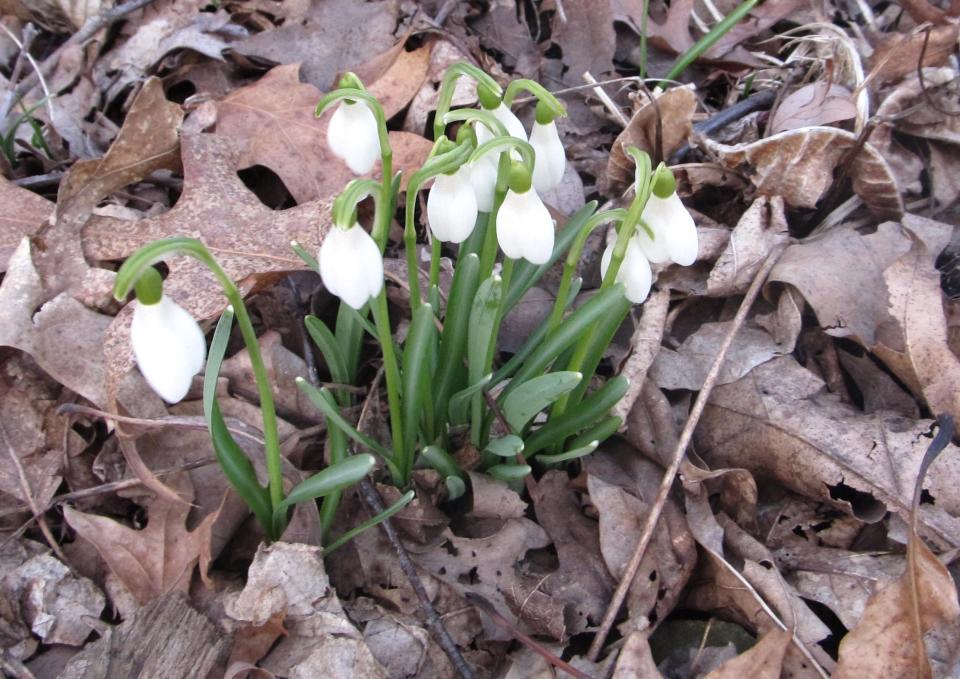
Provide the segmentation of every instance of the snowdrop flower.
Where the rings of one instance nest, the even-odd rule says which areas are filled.
[[[560,182],[564,174],[566,162],[565,152],[559,137],[556,124],[544,107],[538,104],[537,111],[537,118],[533,126],[530,136],[530,143],[535,152],[536,157],[533,174],[533,184],[539,193],[554,189]]]
[[[535,265],[541,265],[548,261],[553,251],[555,235],[553,221],[547,209],[531,184],[530,174],[526,174],[522,181],[513,180],[496,217],[496,233],[500,247],[506,256],[513,259],[523,258]],[[511,175],[515,177],[515,171],[511,169]]]
[[[334,112],[330,120],[327,131],[327,142],[333,153],[346,162],[352,171],[357,174],[367,174],[381,155],[377,119],[367,104],[361,101],[351,103],[344,99]]]
[[[158,285],[159,299],[154,295],[144,295],[139,288],[137,305],[134,310],[130,333],[133,352],[140,371],[151,388],[168,403],[177,403],[185,397],[192,383],[193,376],[199,372],[203,366],[206,350],[205,337],[198,324],[188,312],[162,293],[162,289]]]
[[[638,239],[637,234],[629,240],[623,261],[616,277],[616,282],[625,284],[625,296],[631,303],[638,304],[644,302],[648,296],[652,285],[652,274],[650,266]],[[610,263],[615,245],[615,239],[607,245],[601,259],[601,277],[605,277]],[[642,228],[637,233],[643,233]]]
[[[675,190],[675,182],[671,173],[658,173],[657,182],[641,216],[642,221],[647,224],[654,233],[655,239],[651,240],[645,229],[639,228],[637,235],[640,245],[650,262],[657,263],[672,261],[683,266],[689,266],[695,262],[698,251],[698,237],[694,220],[681,201]]]
[[[470,182],[474,190],[477,206],[480,212],[491,212],[493,208],[497,176],[497,161],[492,155],[488,154],[469,164]]]
[[[427,199],[427,212],[429,225],[434,236],[441,242],[461,243],[469,236],[475,225],[478,213],[478,203],[472,179],[472,169],[464,165],[452,174],[442,174],[436,177]]]
[[[379,294],[383,285],[383,264],[380,251],[375,242],[367,232],[355,222],[352,226],[344,228],[335,224],[329,231],[321,245],[318,258],[320,275],[324,286],[332,293],[358,311],[371,299]]]
[[[501,101],[496,108],[491,109],[490,112],[495,118],[503,124],[510,136],[527,141],[527,136],[522,123],[514,113]],[[493,134],[486,126],[481,123],[477,123],[475,127],[478,146],[494,138]]]

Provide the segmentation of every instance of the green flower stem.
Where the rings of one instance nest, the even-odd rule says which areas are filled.
[[[519,79],[511,82],[506,89],[503,98],[504,106],[511,107],[516,95],[521,91],[526,91],[536,97],[539,103],[546,107],[550,113],[552,118],[559,117],[566,117],[567,113],[565,108],[556,97],[540,84],[535,81],[527,79]]]
[[[487,217],[487,222],[480,254],[480,280],[484,280],[491,275],[495,263],[498,250],[498,243],[496,231],[496,219],[500,208],[506,196],[508,188],[508,177],[510,165],[509,154],[503,153],[499,159],[493,206]]]
[[[466,62],[459,62],[450,66],[445,73],[441,82],[434,123],[434,138],[438,138],[442,135],[445,125],[444,118],[451,106],[457,80],[464,75],[471,77],[477,84],[485,86],[497,96],[502,96],[502,88],[492,77],[477,67]]]
[[[567,299],[576,267],[580,260],[587,239],[594,230],[601,225],[613,221],[622,222],[628,212],[620,207],[612,210],[595,214],[586,222],[577,235],[569,251],[565,261],[563,273],[553,309],[548,320],[548,332],[552,332],[560,323],[567,305]]]
[[[391,331],[385,287],[370,306],[378,334],[378,338],[383,355],[384,366],[391,425],[391,438],[394,455],[399,456],[405,455],[404,446],[402,413],[400,399],[401,380]],[[402,470],[412,467],[402,459],[397,459],[397,467]],[[405,485],[408,479],[398,478],[393,480],[399,486]]]
[[[680,75],[697,59],[714,45],[739,22],[758,4],[759,0],[745,0],[713,27],[710,31],[698,40],[689,50],[679,57],[658,86],[663,89],[669,85],[667,81],[674,80]]]
[[[485,126],[494,137],[505,137],[509,136],[507,129],[493,114],[488,111],[480,109],[459,109],[445,114],[443,118],[444,126],[454,122],[479,122]]]
[[[257,337],[240,291],[199,239],[188,238],[171,238],[154,242],[142,248],[128,258],[118,272],[115,283],[114,296],[118,301],[123,301],[146,268],[172,255],[189,255],[204,264],[216,277],[236,314],[236,320],[248,352],[258,390],[262,415],[265,460],[268,474],[271,503],[274,510],[283,502],[284,494],[275,404],[267,371],[261,355]]]
[[[614,285],[621,265],[626,253],[627,246],[638,225],[645,206],[651,193],[653,175],[649,155],[632,146],[627,149],[627,153],[634,159],[636,165],[635,176],[635,196],[622,221],[608,268],[600,289],[605,290]],[[591,366],[589,374],[584,371],[586,359],[595,353],[595,337],[597,332],[595,327],[582,336],[575,347],[566,370],[583,372],[585,384],[590,381],[596,366]],[[563,414],[569,404],[575,403],[568,393],[555,402],[550,417],[557,417]]]

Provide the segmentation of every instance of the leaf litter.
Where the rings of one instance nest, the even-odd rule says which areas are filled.
[[[659,267],[654,294],[624,327],[606,371],[630,377],[620,438],[572,467],[537,472],[533,490],[521,492],[473,472],[465,499],[447,503],[437,477],[417,472],[417,500],[393,519],[424,588],[472,672],[482,676],[559,676],[558,660],[592,677],[956,676],[960,633],[954,576],[960,539],[960,463],[953,443],[925,470],[924,457],[941,413],[960,418],[960,377],[951,302],[960,189],[955,8],[914,0],[900,17],[884,6],[843,8],[872,29],[865,33],[835,12],[832,24],[790,0],[763,2],[679,76],[682,85],[644,95],[637,80],[643,3],[624,0],[544,2],[155,2],[108,17],[114,3],[0,2],[3,21],[42,65],[66,37],[76,35],[46,68],[55,97],[47,99],[20,47],[13,43],[0,70],[35,113],[6,107],[0,234],[2,324],[0,522],[0,631],[3,671],[28,676],[86,676],[107,642],[133,667],[175,667],[176,657],[143,647],[156,619],[173,648],[194,648],[198,668],[231,677],[318,675],[444,677],[462,674],[441,647],[390,541],[375,527],[327,557],[317,546],[316,511],[299,514],[289,541],[266,546],[216,468],[201,420],[199,380],[185,404],[167,408],[144,386],[126,349],[130,313],[108,297],[117,264],[153,239],[179,235],[201,238],[260,312],[255,322],[276,384],[289,483],[322,466],[325,426],[293,384],[314,369],[298,326],[305,309],[329,310],[330,296],[288,246],[293,239],[314,253],[330,224],[330,203],[351,174],[326,148],[326,120],[312,110],[345,70],[357,71],[388,111],[396,167],[409,176],[431,149],[426,135],[444,70],[459,60],[475,61],[502,81],[530,76],[560,91],[572,115],[560,128],[571,164],[563,191],[547,198],[563,213],[593,199],[619,206],[633,177],[626,144],[670,159],[682,197],[696,211],[701,247],[695,268]],[[652,85],[733,5],[650,2],[648,67]],[[258,405],[246,352],[234,340],[218,387],[228,422],[256,461]],[[167,291],[209,329],[227,305],[209,275],[189,259],[167,261]],[[659,517],[615,622],[620,638],[587,652],[654,509]],[[658,486],[692,411],[698,419],[672,492],[659,501]],[[553,300],[548,275],[509,321],[516,335],[535,311]],[[370,516],[358,494],[348,493],[333,528],[336,535]],[[743,297],[776,257],[760,296],[741,322],[734,317]],[[57,413],[65,403],[126,415],[125,421]],[[595,286],[599,243],[581,264],[585,290]],[[383,412],[372,389],[366,426],[375,432]],[[453,106],[473,105],[477,92],[463,79]],[[724,121],[727,111],[762,95],[767,103]],[[82,33],[86,21],[112,27],[105,41]],[[711,371],[722,341],[736,331],[719,371]],[[406,297],[395,295],[395,319],[406,324]]]

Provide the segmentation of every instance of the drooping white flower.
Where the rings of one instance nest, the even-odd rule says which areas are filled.
[[[343,159],[355,174],[365,174],[370,171],[381,154],[376,117],[365,102],[359,101],[353,103],[343,100],[334,112],[330,120],[327,131],[327,142],[334,154]]]
[[[555,234],[553,220],[533,186],[527,192],[519,193],[509,189],[496,217],[496,231],[499,244],[505,255],[513,259],[523,258],[536,266],[548,262],[553,250]]]
[[[469,236],[475,225],[478,213],[477,199],[472,181],[471,169],[462,165],[457,171],[450,175],[444,174],[437,176],[429,193],[427,201],[428,222],[434,237],[443,242],[461,243]]]
[[[321,278],[324,285],[328,290],[358,311],[371,299],[379,294],[383,285],[383,264],[381,254],[375,242],[365,230],[356,223],[347,229],[334,225],[327,234],[320,248],[318,260]]]
[[[488,213],[492,211],[494,202],[497,176],[497,159],[488,153],[469,165],[470,177],[470,182],[474,190],[477,206],[479,211]]]
[[[554,121],[544,124],[535,121],[530,136],[530,143],[535,152],[535,163],[532,177],[534,187],[541,193],[555,188],[560,182],[564,174],[566,163],[565,152]]]
[[[624,258],[617,273],[616,282],[625,284],[625,297],[631,302],[637,304],[644,302],[648,296],[652,285],[652,274],[650,266],[636,235],[628,243]],[[605,277],[611,260],[615,244],[615,240],[608,244],[601,258],[601,277]]]
[[[692,265],[696,259],[698,250],[698,237],[694,221],[675,191],[666,198],[661,198],[652,193],[645,207],[641,218],[653,231],[656,238],[651,241],[644,229],[638,227],[638,235],[642,249],[651,262],[660,263],[669,260],[683,266]]]
[[[497,107],[488,111],[505,126],[508,135],[527,142],[527,136],[522,123],[514,113],[502,101]],[[478,146],[494,138],[493,133],[484,125],[479,122],[475,125]]]
[[[182,400],[189,390],[194,375],[200,371],[204,362],[206,347],[204,335],[198,324],[188,312],[163,294],[157,303],[147,304],[138,301],[134,309],[130,332],[133,352],[140,371],[151,388],[167,402],[176,403]]]

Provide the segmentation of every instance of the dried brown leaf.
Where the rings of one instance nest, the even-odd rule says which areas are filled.
[[[634,162],[626,153],[626,147],[635,146],[653,156],[656,152],[656,128],[658,112],[654,105],[644,98],[640,100],[644,103],[632,116],[628,125],[616,138],[611,149],[607,167],[608,180],[612,191],[621,191],[633,182],[635,169]],[[662,152],[667,158],[686,141],[692,130],[692,119],[698,104],[692,85],[667,90],[656,99],[662,127]]]
[[[46,221],[54,210],[54,204],[31,191],[21,188],[4,178],[0,178],[0,201],[4,206],[4,211],[0,218],[0,272],[6,271],[8,261],[24,237],[34,234]]]
[[[42,394],[29,391],[22,385],[11,386],[0,382],[0,490],[15,498],[24,506],[29,506],[31,500],[38,508],[45,508],[56,491],[62,479],[63,463],[63,451],[48,448],[44,430],[45,411],[52,407],[52,401],[37,400]]]
[[[714,265],[707,281],[707,294],[716,298],[745,293],[757,272],[772,249],[787,240],[788,233],[783,201],[778,195],[771,198],[762,196],[756,199],[741,217],[731,234],[728,243]]]
[[[388,119],[394,116],[406,107],[421,88],[427,75],[432,50],[431,43],[410,51],[402,50],[402,43],[397,43],[401,48],[395,55],[386,69],[373,78],[369,77],[365,83],[369,92],[378,99]],[[357,72],[362,73],[362,66]]]
[[[653,658],[646,634],[642,632],[633,632],[627,637],[618,657],[612,679],[661,679],[662,677]]]
[[[833,183],[834,171],[841,163],[849,165],[847,175],[852,181],[854,191],[877,216],[884,218],[899,218],[904,212],[903,202],[889,163],[868,143],[864,143],[855,155],[851,155],[857,144],[858,136],[842,129],[823,127],[808,127],[780,133],[752,143],[728,146],[705,139],[703,143],[716,154],[723,165],[731,169],[736,169],[748,164],[752,173],[751,180],[759,193],[770,196],[779,195],[792,207],[814,208]]]
[[[897,581],[884,583],[871,598],[858,624],[844,638],[840,646],[838,664],[834,676],[840,679],[869,676],[881,676],[895,678],[930,678],[932,674],[923,639],[924,635],[935,627],[955,622],[960,616],[956,587],[952,576],[931,551],[918,538],[913,538],[916,552],[912,572],[905,572]],[[909,559],[907,569],[911,568]]]
[[[924,56],[923,67],[939,66],[945,63],[952,53],[960,33],[960,25],[952,22],[942,25],[933,27],[926,31],[888,33],[882,36],[869,60],[870,70],[869,79],[876,79],[881,83],[894,82],[908,74],[916,71],[922,52]],[[924,43],[926,39],[927,45],[924,53]]]
[[[613,61],[616,38],[609,0],[563,0],[564,18],[559,11],[554,14],[552,39],[561,47],[563,64],[567,67],[565,80],[568,84],[579,85],[583,84],[582,75],[589,71],[596,79],[613,71]]]
[[[853,118],[856,114],[856,109],[851,92],[840,84],[822,80],[801,87],[785,97],[775,111],[768,125],[771,134],[812,126],[819,126]]]
[[[716,387],[694,436],[698,451],[712,467],[742,467],[751,471],[761,485],[769,478],[808,498],[821,501],[868,522],[878,521],[889,511],[907,517],[915,478],[925,448],[923,435],[929,428],[929,422],[908,420],[883,414],[866,415],[825,392],[824,383],[789,357],[780,357],[756,368],[740,381]],[[952,546],[960,543],[960,459],[949,452],[936,460],[924,486],[936,503],[921,505],[920,518],[924,534]]]
[[[726,662],[721,666],[708,674],[705,679],[742,679],[747,676],[753,679],[780,679],[784,656],[790,643],[791,635],[787,630],[773,629],[768,632],[748,651]]]
[[[201,575],[205,580],[210,558],[211,530],[219,511],[207,515],[193,531],[186,530],[186,521],[194,491],[188,477],[184,473],[167,479],[168,483],[180,493],[184,501],[174,502],[164,497],[155,497],[147,503],[147,526],[142,530],[135,530],[106,517],[83,513],[69,507],[64,510],[66,521],[82,538],[92,543],[113,573],[141,605],[172,591],[187,591],[195,567],[199,564]]]

